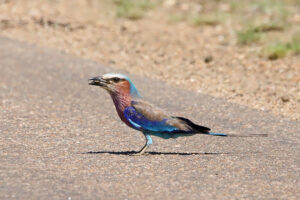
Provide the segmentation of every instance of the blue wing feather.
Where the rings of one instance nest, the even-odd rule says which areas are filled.
[[[134,107],[128,106],[124,111],[124,115],[126,119],[130,122],[133,127],[137,129],[142,131],[161,132],[169,132],[178,131],[178,129],[176,127],[169,125],[166,123],[167,119],[164,119],[160,121],[153,121],[148,119],[143,115],[140,113],[138,113]]]
[[[150,120],[141,113],[137,111],[134,107],[130,106],[125,109],[123,113],[125,118],[128,120],[132,127],[136,129],[144,132],[148,132],[148,134],[154,135],[165,139],[174,138],[176,138],[182,136],[190,136],[197,133],[202,134],[207,134],[217,136],[227,136],[226,134],[209,132],[207,131],[211,129],[204,127],[193,124],[191,121],[184,118],[176,117],[178,119],[184,120],[182,121],[189,124],[187,125],[194,126],[190,129],[186,130],[182,130],[176,127],[169,124],[168,123],[168,118],[165,118],[159,121]],[[206,130],[207,132],[202,132],[198,130],[197,129],[199,126],[201,130]],[[193,127],[197,127],[194,131]]]

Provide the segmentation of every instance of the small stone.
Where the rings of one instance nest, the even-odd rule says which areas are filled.
[[[190,63],[191,64],[195,64],[196,61],[195,60],[191,60]]]
[[[285,102],[283,103],[288,102],[290,101],[289,97],[285,96],[282,96],[281,98],[282,102]]]
[[[211,56],[206,56],[204,60],[205,63],[211,63],[209,62],[213,61],[213,57]]]
[[[109,64],[115,64],[116,62],[117,61],[111,60],[109,60]]]
[[[124,26],[121,26],[120,30],[122,31],[120,32],[124,32],[127,31],[127,27],[123,25]]]

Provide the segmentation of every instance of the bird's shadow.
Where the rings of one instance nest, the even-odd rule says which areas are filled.
[[[150,152],[145,152],[145,155],[179,155],[183,156],[196,155],[216,155],[231,154],[224,152],[226,153],[206,152],[200,152],[202,153],[194,152],[156,152],[152,151]],[[133,155],[139,152],[135,151],[89,151],[91,152],[86,152],[83,154],[103,154],[120,155]]]

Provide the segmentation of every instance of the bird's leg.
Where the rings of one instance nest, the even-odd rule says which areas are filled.
[[[145,152],[148,146],[150,146],[152,143],[152,139],[150,135],[144,133],[144,135],[146,139],[146,143],[140,151],[132,155],[143,155]]]

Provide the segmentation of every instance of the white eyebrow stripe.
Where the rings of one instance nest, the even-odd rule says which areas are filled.
[[[130,85],[130,91],[132,96],[134,97],[138,97],[140,98],[141,96],[136,88],[130,79],[125,75],[117,73],[109,73],[102,75],[103,80],[104,79],[108,79],[117,78],[124,79],[128,81]]]
[[[105,79],[118,78],[123,79],[127,79],[127,77],[126,76],[122,74],[112,73],[109,73],[105,74],[101,77]]]

